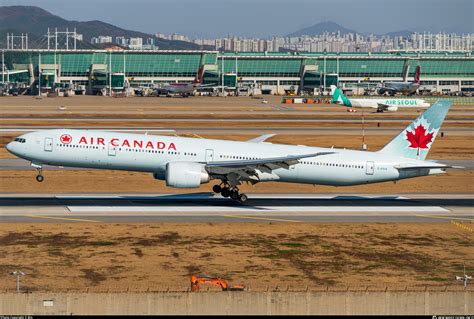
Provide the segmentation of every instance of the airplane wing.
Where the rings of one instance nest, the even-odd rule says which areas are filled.
[[[277,134],[266,134],[262,135],[258,137],[248,140],[247,142],[258,143],[259,143],[263,142],[269,138],[270,138],[276,135]]]
[[[334,154],[337,152],[320,152],[316,153],[297,155],[291,155],[280,157],[264,158],[260,159],[246,160],[220,161],[204,162],[205,165],[210,174],[223,177],[228,180],[232,180],[233,184],[240,185],[242,181],[246,181],[254,183],[259,182],[259,173],[265,173],[272,174],[272,171],[279,168],[290,169],[290,166],[298,163],[300,159],[325,155]]]

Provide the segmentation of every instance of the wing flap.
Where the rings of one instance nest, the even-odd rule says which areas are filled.
[[[290,155],[282,157],[267,158],[251,160],[246,160],[224,161],[216,161],[204,163],[207,167],[211,168],[216,167],[235,167],[235,168],[248,166],[253,167],[261,165],[265,165],[270,164],[281,166],[286,166],[285,168],[298,163],[298,160],[311,157],[323,156],[324,155],[334,154],[337,152],[319,152],[317,153],[306,154],[298,155]]]

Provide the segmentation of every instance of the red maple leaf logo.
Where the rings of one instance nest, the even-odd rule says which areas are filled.
[[[60,136],[60,141],[64,144],[68,144],[72,142],[72,136],[68,134],[64,134]]]
[[[410,143],[409,147],[412,148],[417,148],[418,150],[418,155],[419,153],[419,149],[429,149],[428,144],[432,142],[433,140],[433,133],[427,133],[427,131],[423,125],[419,124],[415,129],[414,133],[410,131],[406,130],[406,138],[409,143]]]

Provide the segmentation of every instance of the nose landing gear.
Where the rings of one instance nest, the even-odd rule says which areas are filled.
[[[233,187],[229,185],[225,184],[223,185],[225,186],[218,185],[214,185],[213,187],[213,191],[218,194],[219,193],[225,198],[229,197],[234,200],[238,201],[242,203],[246,201],[248,199],[247,195],[243,193],[239,193],[239,191],[237,187]]]
[[[33,163],[30,165],[37,169],[38,173],[38,175],[36,177],[37,182],[41,182],[44,181],[44,176],[42,174],[42,166],[34,163]]]

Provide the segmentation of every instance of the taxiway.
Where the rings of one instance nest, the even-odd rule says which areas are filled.
[[[249,194],[249,200],[243,204],[209,193],[189,194],[125,194],[121,195],[111,194],[0,194],[0,222],[174,222],[346,222],[444,222],[452,220],[457,221],[474,222],[474,196],[470,194],[404,194],[399,196],[354,194],[338,196],[323,194]]]

